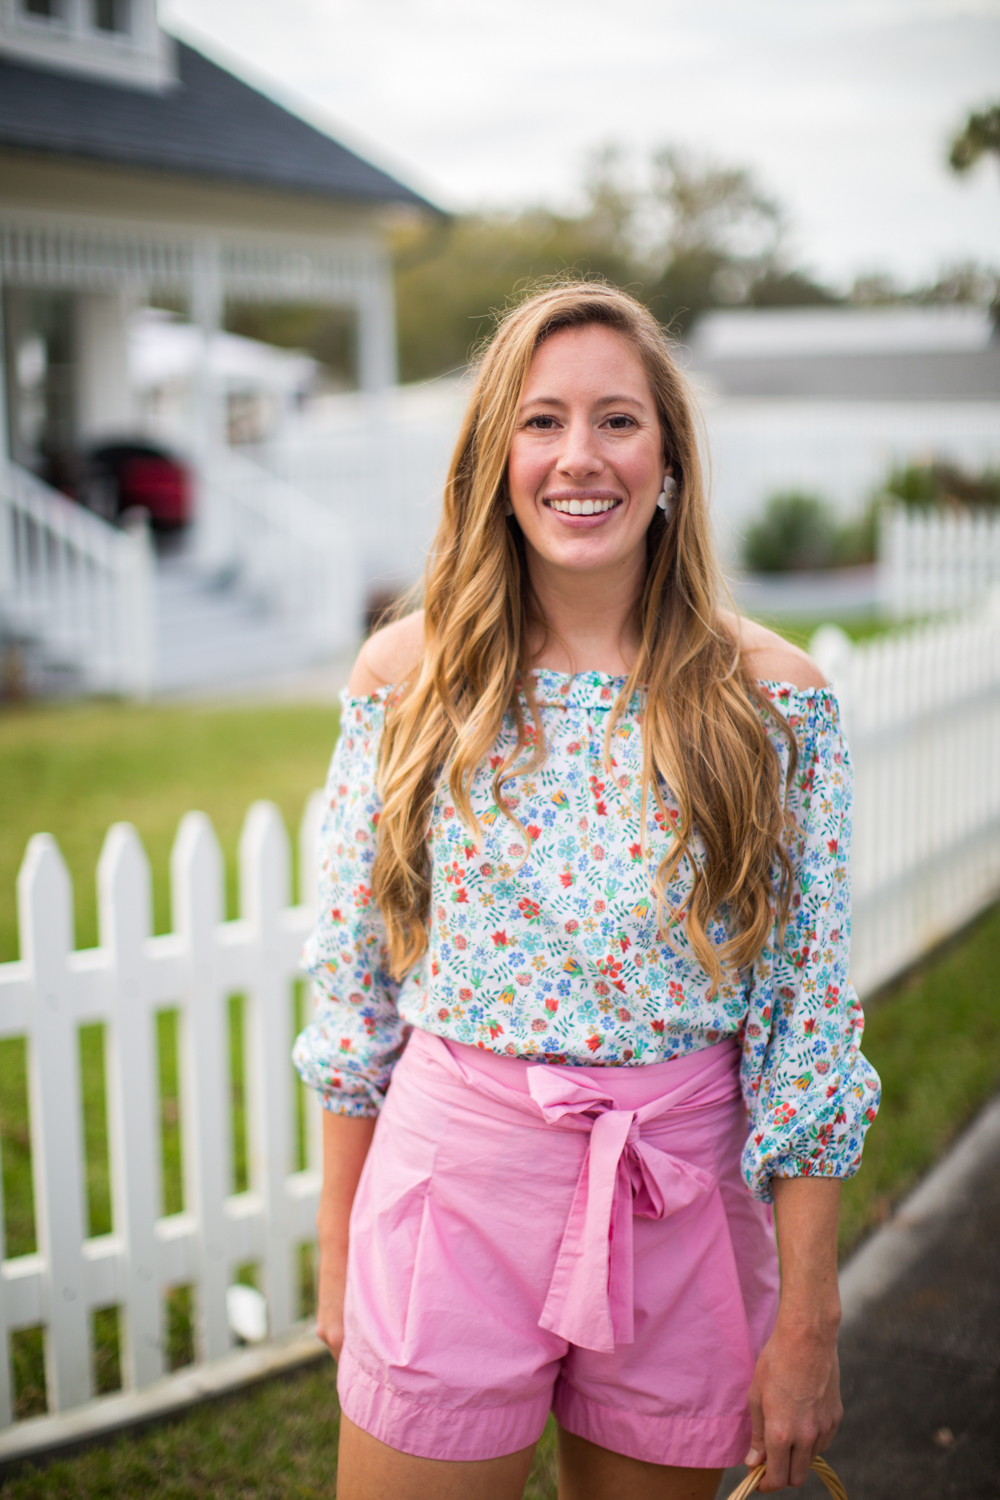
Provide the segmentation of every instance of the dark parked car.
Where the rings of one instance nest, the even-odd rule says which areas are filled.
[[[86,474],[78,489],[82,502],[109,521],[116,521],[128,510],[141,506],[149,513],[151,526],[158,531],[176,531],[189,524],[192,514],[192,475],[188,467],[174,456],[148,443],[123,441],[99,446],[87,455]]]

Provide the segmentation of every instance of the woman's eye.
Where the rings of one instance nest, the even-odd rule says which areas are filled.
[[[546,431],[551,430],[555,425],[555,420],[552,416],[546,415],[539,415],[529,419],[526,425],[529,428]]]
[[[634,419],[628,415],[622,414],[616,414],[606,419],[607,425],[616,431],[623,431],[635,425]]]

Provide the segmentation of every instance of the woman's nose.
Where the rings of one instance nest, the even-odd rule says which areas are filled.
[[[597,436],[588,420],[570,421],[565,430],[563,442],[560,446],[559,465],[560,470],[575,477],[594,474],[603,467]]]

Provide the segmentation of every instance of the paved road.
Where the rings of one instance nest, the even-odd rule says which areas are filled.
[[[978,1158],[962,1172],[939,1177],[937,1191],[919,1191],[880,1238],[890,1254],[876,1275],[889,1282],[867,1298],[841,1334],[841,1360],[845,1418],[828,1457],[845,1482],[850,1500],[1000,1500],[1000,1135],[994,1126],[988,1141],[980,1131]],[[886,1279],[883,1273],[891,1261],[892,1238],[909,1241],[897,1272]],[[809,1500],[827,1493],[813,1475],[799,1495]],[[746,1470],[728,1473],[719,1494],[725,1497]]]
[[[843,1334],[841,1348],[845,1420],[829,1456],[847,1486],[850,1500],[932,1500],[952,1496],[972,1500],[1000,1497],[1000,1152],[994,1152],[971,1178],[951,1214],[940,1218],[916,1262]]]

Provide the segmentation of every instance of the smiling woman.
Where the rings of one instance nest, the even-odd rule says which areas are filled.
[[[446,485],[442,519],[426,581],[426,609],[377,633],[359,657],[346,699],[321,842],[320,921],[306,951],[323,1003],[297,1043],[295,1060],[326,1106],[318,1328],[338,1359],[343,1418],[338,1486],[341,1499],[519,1495],[550,1407],[560,1425],[560,1494],[567,1499],[708,1500],[728,1463],[767,1461],[763,1491],[799,1484],[838,1426],[836,1245],[838,1180],[855,1172],[879,1083],[860,1052],[861,1014],[847,978],[850,775],[833,696],[802,652],[721,610],[691,399],[662,330],[634,299],[600,283],[566,283],[534,295],[505,317],[484,355]],[[780,1298],[771,1203],[783,1252]]]

